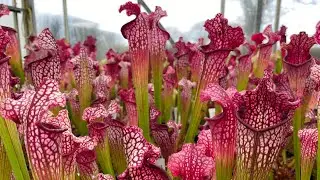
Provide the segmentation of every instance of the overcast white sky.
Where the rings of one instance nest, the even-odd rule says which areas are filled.
[[[168,16],[163,18],[161,21],[165,27],[176,27],[183,32],[187,31],[196,23],[214,17],[220,10],[220,0],[145,0],[145,1],[153,11],[156,5],[160,5],[163,9],[167,11]],[[120,14],[118,10],[121,5],[128,1],[126,0],[67,0],[68,6],[68,13],[73,16],[99,23],[100,28],[108,31],[119,32],[122,25],[134,17],[127,17],[124,12]],[[291,0],[282,0],[282,8],[290,12],[281,17],[280,24],[286,24],[288,27],[288,34],[298,33],[296,31],[306,31],[311,35],[314,31],[314,26],[320,19],[320,12],[319,14],[320,5],[304,5],[299,3],[295,3]],[[41,13],[45,13],[62,14],[62,0],[34,0],[36,10]],[[240,6],[240,0],[226,0],[226,15],[230,22],[237,21],[237,18],[244,15]]]
[[[189,31],[194,24],[214,17],[220,10],[220,0],[145,0],[145,1],[153,11],[157,4],[167,11],[168,16],[161,19],[161,23],[166,27],[174,27],[183,32]],[[118,10],[121,5],[129,0],[67,0],[68,6],[68,11],[69,15],[94,22],[99,24],[99,28],[108,31],[120,33],[121,26],[135,17],[128,17],[125,12],[119,13]],[[294,0],[282,0],[281,11],[286,13],[281,16],[280,21],[280,25],[284,23],[288,28],[287,32],[288,36],[295,34],[301,31],[306,31],[309,35],[313,35],[315,31],[315,26],[320,19],[320,0],[316,6],[309,3],[313,0],[302,0],[305,4],[295,2]],[[62,0],[34,0],[36,12],[38,13],[57,14],[63,14]],[[226,11],[225,16],[228,18],[230,22],[241,25],[242,22],[239,22],[239,18],[243,18],[243,10],[240,6],[240,0],[226,0]],[[13,27],[13,16],[11,15],[0,18],[0,24]],[[12,0],[0,0],[0,3],[8,4],[12,5]],[[136,0],[132,0],[133,2],[137,2]]]
[[[220,0],[199,0],[195,1],[187,0],[145,0],[145,1],[153,11],[156,5],[160,5],[163,9],[167,11],[168,17],[164,17],[161,21],[165,26],[175,26],[181,31],[188,31],[193,24],[214,17],[216,13],[218,13],[220,9]],[[120,15],[118,11],[120,5],[124,4],[128,0],[67,0],[68,6],[68,11],[69,15],[78,17],[99,23],[101,29],[115,32],[119,32],[121,26],[134,17],[127,17],[123,11]],[[35,0],[36,8],[38,12],[59,14],[62,13],[62,0]]]
[[[156,4],[160,6],[167,11],[168,17],[162,18],[161,22],[166,27],[174,27],[183,32],[187,31],[196,23],[214,17],[220,10],[220,0],[145,0],[145,1],[153,11]],[[101,29],[119,33],[121,26],[133,18],[133,16],[128,18],[124,12],[120,14],[118,10],[121,5],[129,0],[67,0],[68,6],[68,11],[69,15],[92,21],[98,23]],[[308,4],[313,0],[302,0],[306,4],[297,3],[292,0],[282,0],[282,12],[286,11],[287,13],[280,18],[280,24],[285,24],[288,28],[288,35],[301,31],[305,31],[311,35],[314,33],[316,24],[320,19],[320,12],[319,14],[320,5],[319,0],[317,5]],[[62,14],[62,0],[34,0],[35,4],[35,8],[38,13],[43,13]],[[230,22],[237,22],[238,17],[243,17],[242,9],[240,6],[240,0],[226,0],[226,16]],[[7,24],[8,18],[10,17],[3,17],[0,22],[2,24]],[[7,4],[12,0],[0,0],[0,3],[5,3]],[[136,2],[136,0],[131,1]]]

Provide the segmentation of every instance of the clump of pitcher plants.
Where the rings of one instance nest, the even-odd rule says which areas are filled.
[[[45,29],[38,35],[30,36],[26,47],[28,55],[21,59],[16,30],[0,25],[0,179],[35,180],[109,180],[116,179],[167,180],[172,179],[195,180],[212,179],[221,180],[314,179],[320,176],[319,122],[320,72],[320,60],[309,53],[313,46],[320,43],[320,21],[315,27],[315,35],[309,35],[304,32],[297,32],[286,40],[286,26],[274,31],[270,25],[247,40],[241,27],[232,27],[221,13],[204,22],[204,28],[208,33],[209,43],[204,44],[203,37],[199,37],[199,42],[185,42],[181,37],[172,48],[165,47],[171,35],[160,27],[159,20],[168,14],[158,6],[150,14],[142,12],[138,4],[128,2],[120,6],[119,12],[125,11],[128,16],[135,15],[134,19],[123,26],[120,31],[129,44],[128,51],[120,53],[110,49],[106,52],[107,61],[100,61],[96,55],[96,37],[88,36],[86,40],[72,45],[64,39],[55,39],[49,29]],[[4,5],[0,5],[0,17],[10,14],[9,9]],[[279,51],[273,47],[278,44]]]

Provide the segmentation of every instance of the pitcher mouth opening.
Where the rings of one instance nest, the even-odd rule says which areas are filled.
[[[40,122],[42,123],[37,123],[37,126],[42,129],[46,131],[57,133],[61,133],[67,130],[67,128],[60,128],[59,126],[52,124],[44,122]]]
[[[236,112],[236,117],[240,123],[246,127],[247,128],[254,132],[259,133],[263,133],[270,130],[275,129],[285,124],[290,121],[290,118],[288,116],[285,118],[284,118],[279,122],[273,125],[266,128],[258,129],[253,127],[242,119],[239,112],[237,110]]]

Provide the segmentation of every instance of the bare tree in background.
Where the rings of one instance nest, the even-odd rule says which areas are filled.
[[[171,37],[175,42],[179,40],[179,37],[183,37],[184,35],[184,33],[180,31],[177,27],[167,27],[166,29],[170,34]]]
[[[256,17],[257,4],[257,0],[241,0],[241,6],[243,10],[244,16],[244,20],[243,29],[245,33],[245,34],[252,35],[250,34],[254,33],[255,28],[254,24]]]
[[[96,38],[97,40],[96,44],[97,46],[97,58],[100,59],[104,59],[106,51],[110,48],[112,48],[116,51],[121,52],[127,49],[126,47],[127,47],[123,38],[120,34],[101,30],[98,25],[98,24],[92,22],[74,18],[72,19],[69,18],[70,39],[71,44],[74,44],[80,41],[83,42],[86,38],[86,37],[90,35]]]
[[[204,21],[200,21],[202,22],[199,22],[193,25],[190,30],[186,33],[187,40],[195,42],[197,42],[199,38],[205,38],[205,42],[209,41],[208,40],[208,35],[207,30],[206,32],[204,27],[203,27],[205,22]],[[214,17],[209,17],[212,18]]]
[[[244,19],[243,28],[245,32],[245,34],[250,36],[252,34],[256,32],[256,30],[260,31],[262,30],[261,26],[266,23],[270,24],[274,21],[276,8],[276,1],[278,0],[240,0],[244,15]]]
[[[59,15],[43,14],[41,16],[37,16],[36,19],[37,33],[39,33],[45,28],[49,28],[55,38],[59,39],[64,37],[64,26],[62,16]]]

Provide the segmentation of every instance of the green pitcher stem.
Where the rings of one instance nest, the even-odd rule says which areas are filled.
[[[203,105],[200,101],[200,99],[198,95],[194,104],[192,107],[192,110],[191,121],[189,125],[189,126],[185,139],[185,143],[190,143],[194,142],[194,137],[195,137],[198,130],[199,124],[200,126],[201,118],[201,110]]]
[[[178,116],[180,116],[181,124],[181,129],[178,137],[176,142],[175,153],[181,147],[184,141],[185,136],[187,132],[188,126],[188,119],[190,112],[190,100],[186,100],[184,103],[181,97],[181,93],[180,90],[178,96],[177,94],[178,100]]]
[[[80,173],[79,175],[77,171],[75,178],[75,180],[81,180],[80,175]]]
[[[80,174],[80,177],[79,175],[80,180],[92,180],[92,179],[91,175]]]
[[[301,121],[302,117],[301,111],[302,113],[302,107],[298,107],[300,108],[297,108],[294,115],[293,126],[293,136],[294,152],[295,166],[295,170],[296,180],[300,180],[301,178],[301,173],[300,169],[301,165],[301,145],[298,136],[298,132],[301,128]]]
[[[105,174],[109,174],[113,176],[114,176],[114,170],[112,164],[110,153],[110,149],[108,139],[106,136],[103,143],[98,145],[96,148],[97,158],[97,160],[103,173]]]
[[[277,58],[275,65],[275,72],[276,74],[280,74],[282,70],[282,59],[281,58]]]
[[[213,144],[218,144],[219,147],[214,147],[215,165],[216,171],[216,180],[231,180],[235,162],[235,156],[234,156],[236,148],[235,150],[235,147],[236,145],[234,140],[231,140],[228,145],[224,144],[221,144],[219,141],[215,140],[214,140]]]
[[[143,134],[146,140],[150,142],[151,140],[150,134],[149,117],[149,100],[148,83],[149,77],[148,79],[149,73],[149,52],[147,51],[141,51],[141,52],[134,54],[132,62],[132,77],[133,83],[135,90],[135,95],[136,103],[138,118],[138,123],[139,127],[143,130]]]
[[[232,179],[233,165],[232,160],[233,162],[232,158],[231,161],[229,160],[230,161],[229,163],[227,159],[227,162],[225,162],[227,158],[224,159],[216,160],[216,165],[215,163],[216,169],[216,180],[230,180]]]
[[[143,130],[143,134],[147,141],[151,141],[150,135],[149,124],[149,105],[148,96],[148,92],[147,83],[146,86],[141,86],[137,89],[136,90],[136,100],[138,115],[139,127]]]
[[[16,41],[17,44],[9,47],[7,47],[7,51],[6,54],[11,57],[9,61],[9,62],[11,69],[11,70],[16,77],[19,77],[20,81],[20,84],[23,85],[25,81],[25,77],[23,65],[18,43],[20,42]]]
[[[238,76],[237,90],[240,91],[244,90],[248,87],[247,86],[249,79],[249,73],[248,75],[246,74]]]
[[[86,122],[84,121],[82,121],[82,114],[84,110],[88,107],[90,107],[92,99],[92,94],[93,88],[92,83],[90,80],[89,64],[88,59],[82,59],[80,63],[81,72],[80,83],[78,87],[79,98],[80,108],[80,114],[78,115],[80,119],[79,125],[80,126],[78,130],[81,135],[86,135],[88,132],[88,130],[86,126]]]
[[[283,149],[282,152],[282,159],[284,164],[286,165],[287,164],[287,160],[286,149]]]
[[[0,139],[0,179],[4,179],[3,180],[7,179],[9,180],[11,177],[11,167],[5,150],[3,142]]]
[[[165,90],[164,96],[163,99],[163,105],[162,109],[163,107],[162,114],[163,112],[162,118],[162,122],[167,123],[171,118],[171,114],[172,116],[171,112],[173,105],[172,106],[173,100],[173,91],[169,92]]]
[[[120,85],[122,89],[128,89],[128,86],[129,82],[128,77],[120,77]]]
[[[80,108],[81,116],[82,116],[83,111],[88,107],[90,107],[91,103],[92,85],[89,83],[91,82],[88,82],[86,83],[82,86],[81,87],[79,93]]]
[[[154,96],[156,108],[162,112],[163,114],[163,109],[161,101],[162,93],[162,79],[163,65],[163,61],[160,55],[155,55],[153,56],[152,56],[150,61],[151,65],[152,74],[154,89]],[[162,118],[160,114],[160,118],[159,116],[158,121],[160,123],[162,122]]]
[[[69,114],[70,119],[73,125],[75,125],[75,127],[77,130],[77,131],[80,135],[84,135],[88,134],[87,122],[86,124],[86,122],[82,120],[82,118],[80,114],[80,112],[76,112],[75,109],[75,107],[71,107],[73,106],[69,103],[68,102],[67,107]]]
[[[108,141],[109,147],[109,151],[113,169],[115,174],[120,174],[125,171],[127,167],[127,163],[123,145],[119,143],[119,139],[121,142],[122,138],[115,140],[113,136],[114,131],[112,130],[107,130]]]
[[[261,59],[260,54],[260,49],[253,64],[254,69],[253,72],[254,76],[258,78],[262,78],[264,74],[264,71],[266,67],[263,61],[265,60],[263,59]]]
[[[311,176],[314,163],[314,160],[310,159],[302,159],[301,162],[301,180],[310,180]]]
[[[254,71],[254,75],[255,77],[262,78],[263,77],[264,69],[258,66]]]
[[[243,162],[240,161],[242,161],[238,156],[236,163],[236,171],[234,179],[237,180],[250,180],[250,170],[249,168],[245,168],[243,165]]]
[[[25,78],[23,68],[21,63],[19,63],[15,62],[11,64],[10,62],[10,64],[12,71],[15,76],[19,77],[20,81],[20,84],[23,85],[25,80]]]
[[[223,112],[223,110],[220,104],[216,103],[214,104],[215,106],[215,115],[218,115]]]
[[[28,171],[27,166],[22,147],[20,141],[18,132],[15,124],[14,123],[4,119],[0,117],[0,127],[1,131],[0,132],[1,140],[3,144],[12,169],[14,175],[17,180],[30,180],[29,172]]]
[[[76,172],[75,170],[74,172],[73,172],[69,174],[64,175],[62,179],[65,180],[76,180],[76,175],[77,177]]]
[[[75,126],[77,129],[80,135],[83,136],[87,135],[88,133],[87,123],[86,122],[82,120],[81,116],[79,116],[74,120],[76,121]]]
[[[115,174],[120,174],[125,171],[125,170],[127,167],[127,163],[126,161],[124,152],[116,151],[118,152],[111,152],[110,154],[112,162],[112,165],[115,172]],[[108,146],[111,147],[113,146]]]
[[[269,173],[269,178],[267,179],[271,180],[274,180],[274,173],[272,172]]]

